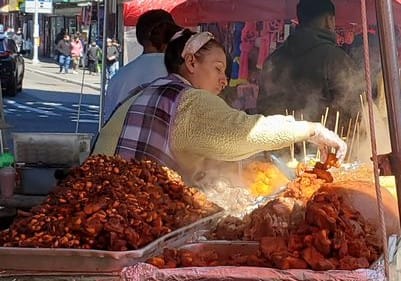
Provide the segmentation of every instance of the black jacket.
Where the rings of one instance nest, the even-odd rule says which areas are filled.
[[[110,65],[118,61],[119,56],[119,52],[117,47],[113,45],[112,46],[108,46],[106,50],[106,55],[107,53],[106,60],[106,64],[109,65]],[[109,59],[112,57],[114,57],[114,59]]]
[[[302,112],[306,120],[320,122],[322,116],[325,112],[325,107],[330,106],[329,124],[333,124],[336,110],[341,111],[340,118],[347,123],[350,117],[355,117],[360,107],[359,97],[361,86],[361,78],[351,58],[340,48],[336,44],[336,35],[330,31],[310,28],[298,28],[286,41],[282,46],[272,53],[265,63],[262,71],[261,90],[258,99],[258,113],[267,115],[276,114],[285,114],[287,108],[290,115],[294,109],[298,120]]]
[[[99,60],[99,56],[98,53],[100,50],[100,49],[97,45],[95,46],[91,46],[89,47],[87,52],[88,60],[91,61],[97,61]]]
[[[59,53],[60,54],[66,56],[71,56],[71,50],[72,48],[70,42],[63,39],[64,40],[60,40],[57,45],[57,50]]]

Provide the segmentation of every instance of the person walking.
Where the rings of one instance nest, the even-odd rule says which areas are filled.
[[[83,46],[81,41],[79,37],[77,36],[75,36],[73,41],[71,43],[71,48],[72,66],[72,71],[75,75],[76,74],[79,66],[81,55],[82,57],[83,50]]]
[[[93,41],[88,49],[87,54],[88,62],[89,74],[92,75],[96,75],[96,74],[98,71],[98,64],[99,58],[101,51],[99,47],[96,43],[97,42]]]
[[[59,54],[59,58],[58,62],[59,62],[60,69],[59,73],[69,73],[69,69],[71,60],[71,49],[72,49],[69,35],[65,34],[67,35],[64,35],[63,40],[60,40],[57,45],[57,50]]]
[[[16,33],[14,34],[13,39],[15,42],[18,49],[18,53],[19,52],[23,50],[23,45],[24,41],[23,37],[22,30],[21,28],[18,28]]]
[[[119,55],[118,58],[120,57],[121,52],[122,54],[122,49],[120,44],[119,44],[117,39],[113,38],[115,39],[112,39],[112,45],[116,47],[117,50]],[[120,63],[119,59],[118,60],[117,58],[116,67],[116,73],[120,68]]]
[[[118,65],[119,53],[118,49],[113,43],[112,39],[108,38],[107,40],[106,55],[106,63],[107,79],[108,81],[116,74]]]
[[[55,45],[55,59],[58,63],[59,61],[59,55],[60,55],[57,49],[57,46],[59,42],[63,40],[64,36],[67,34],[65,28],[61,28],[60,32],[56,34],[54,43]]]

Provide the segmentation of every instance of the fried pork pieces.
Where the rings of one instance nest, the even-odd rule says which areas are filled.
[[[335,189],[324,187],[318,191],[308,203],[306,209],[305,222],[296,230],[292,231],[289,237],[265,237],[261,239],[261,250],[264,256],[271,260],[275,266],[282,269],[295,268],[308,268],[316,270],[329,270],[334,269],[351,270],[361,268],[367,268],[372,263],[377,260],[381,252],[381,246],[379,241],[376,236],[376,231],[372,226],[366,223],[359,213],[343,202],[341,197],[337,195]]]
[[[32,209],[30,214],[18,217],[9,229],[0,233],[0,245],[7,247],[41,247],[113,250],[117,251],[137,249],[176,229],[219,211],[216,206],[208,202],[204,196],[195,190],[185,186],[178,175],[172,171],[155,163],[148,161],[126,161],[118,157],[91,156],[82,166],[71,171],[70,175],[60,184],[56,191],[48,196],[44,203]]]
[[[196,266],[236,265],[266,266],[282,269],[302,269],[325,270],[339,269],[344,270],[352,270],[360,268],[367,268],[370,264],[378,259],[381,248],[380,244],[374,235],[375,231],[370,225],[366,224],[360,214],[346,205],[333,189],[325,187],[319,190],[307,204],[305,219],[300,225],[287,236],[265,236],[260,239],[260,251],[252,255],[243,255],[237,254],[224,259],[218,252],[213,251],[197,252],[191,252],[187,250],[165,250],[162,256],[151,258],[147,262],[161,268]]]

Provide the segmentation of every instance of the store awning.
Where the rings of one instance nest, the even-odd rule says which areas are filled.
[[[246,1],[238,0],[187,0],[174,8],[171,12],[178,23],[188,26],[196,25],[200,23],[221,22],[246,21],[255,21],[271,19],[296,19],[296,6],[299,0],[250,0]],[[358,24],[362,23],[361,16],[360,0],[332,0],[336,7],[336,22],[338,26],[343,26],[355,23]],[[369,24],[376,24],[375,0],[367,0],[368,12],[368,20]],[[394,0],[393,8],[396,22],[401,24],[401,0]]]
[[[140,15],[148,10],[155,9],[164,9],[172,13],[178,23],[185,26],[193,26],[200,23],[221,22],[250,21],[254,21],[272,19],[296,19],[296,6],[299,0],[250,0],[246,1],[242,0],[134,0],[124,4],[124,23],[127,27],[135,25],[137,20]],[[338,25],[342,26],[355,23],[357,24],[361,23],[360,0],[333,0],[336,6],[336,20]],[[376,16],[374,0],[368,0],[368,20],[370,24],[376,24]],[[397,23],[401,23],[401,0],[394,0],[394,15]]]

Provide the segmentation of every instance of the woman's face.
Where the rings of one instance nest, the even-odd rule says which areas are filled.
[[[209,50],[205,50],[198,56],[192,56],[192,59],[186,61],[187,66],[190,74],[187,78],[195,88],[204,89],[208,91],[217,95],[227,86],[227,78],[225,73],[226,67],[226,56],[223,50],[217,47],[214,47]]]

